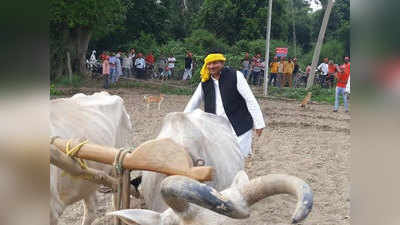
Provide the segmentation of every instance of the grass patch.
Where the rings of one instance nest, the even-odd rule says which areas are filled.
[[[194,89],[188,88],[179,88],[168,86],[167,84],[163,84],[162,83],[160,92],[164,94],[175,95],[192,95],[194,93]]]
[[[74,88],[80,87],[84,85],[85,81],[83,77],[76,74],[75,73],[72,77],[71,81],[70,81],[68,76],[61,76],[55,79],[54,83],[56,86],[63,87],[76,87]]]
[[[57,96],[64,95],[64,92],[62,90],[56,89],[55,84],[51,84],[50,87],[50,96]]]
[[[315,87],[309,90],[306,90],[305,88],[287,88],[269,87],[268,93],[270,96],[281,97],[291,99],[295,99],[299,101],[303,100],[306,95],[308,91],[312,91],[312,96],[311,101],[321,102],[330,104],[334,104],[335,96],[335,90],[334,88],[330,89],[326,88]]]
[[[142,82],[129,80],[119,80],[117,84],[116,85],[112,85],[111,88],[115,89],[122,88],[152,88],[154,87],[150,84]]]

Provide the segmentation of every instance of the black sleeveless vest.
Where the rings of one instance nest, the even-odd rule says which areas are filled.
[[[241,95],[237,89],[237,79],[236,70],[231,69],[226,67],[221,71],[221,75],[219,81],[219,87],[223,105],[226,114],[237,136],[241,135],[253,128],[253,120],[249,111],[248,110],[245,100]],[[207,81],[202,83],[202,88],[204,96],[204,104],[205,112],[216,114],[216,97],[213,79],[211,78]]]

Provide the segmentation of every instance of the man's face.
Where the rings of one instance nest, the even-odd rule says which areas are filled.
[[[221,70],[222,70],[224,66],[224,62],[222,61],[213,61],[215,62],[211,62],[207,64],[207,68],[210,72],[212,75],[219,74]]]
[[[347,63],[349,62],[349,58],[345,57],[344,61]]]
[[[328,58],[324,58],[324,62],[327,63],[328,63]]]

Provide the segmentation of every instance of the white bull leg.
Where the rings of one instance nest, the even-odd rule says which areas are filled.
[[[50,200],[50,225],[57,225],[58,221],[58,219],[62,214],[66,207],[62,202],[58,201],[52,196]]]
[[[93,192],[93,193],[84,198],[84,213],[83,218],[82,225],[91,225],[94,221],[96,218],[96,209],[97,201],[96,192]]]

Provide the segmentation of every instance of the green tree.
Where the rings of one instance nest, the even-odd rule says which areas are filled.
[[[89,42],[93,35],[100,36],[104,35],[113,30],[118,28],[119,24],[125,19],[125,13],[130,4],[129,0],[81,0],[77,1],[61,0],[52,0],[50,3],[50,32],[51,78],[53,79],[58,75],[65,73],[66,67],[65,53],[69,52],[71,56],[71,62],[73,73],[81,74],[86,71],[85,62],[86,54]]]

